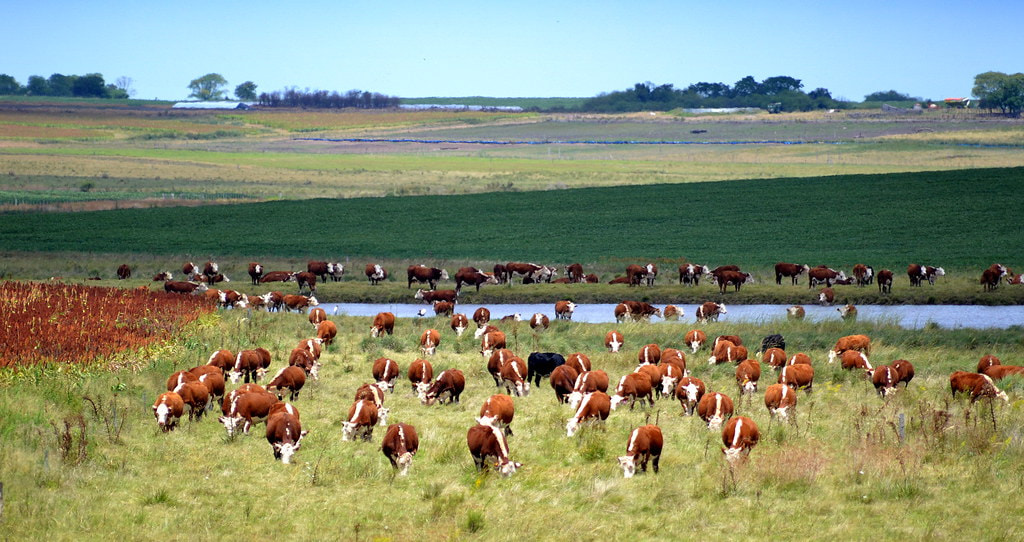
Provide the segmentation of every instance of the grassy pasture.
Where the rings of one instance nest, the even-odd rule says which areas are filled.
[[[191,423],[168,435],[158,432],[149,407],[172,371],[203,363],[213,349],[267,347],[274,355],[273,368],[310,329],[304,315],[223,312],[203,318],[177,340],[124,364],[135,369],[108,372],[97,366],[0,370],[0,478],[4,483],[5,506],[0,525],[7,536],[23,540],[51,537],[161,539],[180,533],[182,524],[207,538],[265,537],[270,531],[308,539],[608,539],[630,532],[643,539],[676,539],[693,530],[721,539],[779,536],[794,538],[958,538],[965,529],[981,539],[1015,538],[1016,526],[1006,519],[1024,512],[1018,499],[1006,498],[1024,486],[1021,381],[1004,381],[1012,402],[974,405],[949,399],[947,376],[952,370],[973,368],[981,354],[994,353],[1008,363],[1024,356],[1019,330],[901,330],[880,322],[731,324],[727,320],[704,327],[709,335],[738,334],[754,347],[765,333],[783,333],[790,350],[810,353],[816,368],[815,392],[799,395],[797,425],[770,423],[760,395],[737,405],[737,413],[752,417],[761,428],[762,440],[744,465],[728,470],[719,450],[721,438],[693,418],[681,417],[679,403],[663,398],[653,407],[613,411],[604,427],[585,428],[571,440],[563,432],[569,409],[556,403],[547,381],[516,402],[510,455],[526,465],[510,479],[474,472],[464,437],[485,397],[496,392],[470,335],[457,339],[442,320],[399,321],[394,337],[368,339],[369,318],[338,318],[339,342],[325,351],[321,381],[309,383],[296,403],[309,434],[291,466],[276,463],[258,425],[250,436],[229,440],[213,418]],[[372,443],[341,442],[341,418],[357,385],[370,380],[369,362],[383,355],[396,360],[404,370],[418,354],[414,344],[422,327],[442,329],[442,344],[431,361],[437,371],[454,366],[466,372],[467,386],[460,405],[424,407],[412,396],[404,379],[386,400],[393,421],[409,422],[419,428],[421,447],[408,478],[397,478],[378,449],[384,428],[376,428]],[[681,346],[682,326],[621,324],[627,343],[622,354],[605,353],[600,343],[607,326],[558,322],[546,333],[535,337],[525,325],[506,329],[512,349],[524,357],[531,351],[584,352],[614,379],[633,369],[639,345]],[[875,364],[902,357],[915,363],[918,375],[909,388],[883,403],[860,377],[824,363],[827,350],[838,336],[863,332],[873,336]],[[624,450],[632,427],[656,419],[667,437],[660,471],[624,481],[614,459]],[[706,366],[707,349],[687,357],[691,370],[712,388],[738,399],[730,366]],[[878,532],[879,516],[891,522],[885,532]],[[762,387],[775,375],[765,369]],[[108,520],[116,508],[120,521]]]

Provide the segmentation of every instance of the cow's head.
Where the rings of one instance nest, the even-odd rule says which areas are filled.
[[[573,417],[568,420],[566,427],[567,433],[567,437],[572,437],[578,431],[579,427],[579,418]]]
[[[624,478],[631,478],[634,476],[636,467],[636,456],[632,455],[622,456],[617,457],[619,465],[623,470]]]
[[[748,394],[752,394],[756,393],[757,389],[757,381],[751,380],[746,377],[742,383],[742,392]]]
[[[627,398],[621,395],[617,395],[612,396],[610,402],[610,406],[611,410],[616,410],[617,406]]]
[[[378,425],[382,426],[386,426],[388,417],[390,412],[390,408],[382,407],[382,406],[378,408]]]
[[[318,375],[319,369],[321,365],[319,361],[314,361],[309,371],[310,376],[314,379],[318,381]]]
[[[423,299],[424,295],[424,291],[422,289],[418,289],[414,296],[415,299]]]
[[[171,419],[171,414],[169,406],[165,403],[161,403],[160,405],[155,405],[152,407],[159,426],[164,432],[168,431],[173,422]]]
[[[670,395],[676,384],[678,380],[678,377],[667,376],[662,378],[662,395]]]
[[[687,401],[696,403],[695,402],[699,400],[697,396],[699,391],[697,384],[690,383],[683,388]]]
[[[295,442],[277,442],[273,444],[276,457],[280,458],[283,464],[290,464],[291,458],[294,454],[301,446],[301,439],[308,434],[308,431],[302,431]]]
[[[481,425],[494,426],[497,420],[497,416],[490,415],[492,416],[483,416],[476,418],[477,423]]]
[[[228,371],[227,375],[231,383],[234,384],[238,383],[242,376],[242,372],[234,369]]]
[[[218,418],[218,421],[224,425],[226,429],[228,437],[233,437],[243,419],[241,416],[222,416]]]
[[[442,280],[449,280],[449,275],[447,271],[445,269],[441,269],[440,278]]]
[[[578,391],[574,391],[569,394],[567,398],[567,402],[573,410],[577,409],[579,405],[583,398],[583,394]]]
[[[358,424],[354,422],[344,421],[343,424],[343,430],[342,441],[349,441],[354,439],[356,429],[358,428]]]
[[[726,459],[731,465],[745,457],[746,450],[740,447],[736,447],[724,448],[723,446],[722,451]]]
[[[399,468],[399,475],[404,476],[408,474],[408,470],[412,464],[413,458],[413,452],[404,452],[398,456],[396,462]]]
[[[517,469],[522,467],[522,463],[514,462],[507,459],[503,460],[499,460],[495,465],[496,468],[500,473],[503,477],[508,477],[515,473]]]
[[[727,314],[728,312],[725,305],[723,304],[717,304],[718,312],[721,314]]]
[[[717,413],[708,420],[708,428],[712,430],[720,430],[725,420],[723,416]]]
[[[312,307],[319,305],[319,303],[315,296],[310,296],[308,299],[308,305]]]

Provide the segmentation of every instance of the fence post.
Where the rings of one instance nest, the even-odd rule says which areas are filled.
[[[900,413],[898,417],[898,431],[899,439],[901,444],[905,441],[905,413]]]

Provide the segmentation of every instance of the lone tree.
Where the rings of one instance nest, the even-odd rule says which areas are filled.
[[[991,110],[998,109],[1005,115],[1014,116],[1019,116],[1024,108],[1024,74],[1020,73],[1012,74],[991,71],[979,74],[975,77],[975,84],[971,93],[980,100],[980,107]]]
[[[252,101],[257,99],[256,89],[257,85],[251,81],[247,81],[235,87],[234,94],[239,100]]]
[[[225,89],[221,88],[227,85],[227,80],[219,74],[215,73],[210,73],[189,82],[188,88],[192,91],[189,97],[196,98],[200,100],[215,100],[224,98]]]

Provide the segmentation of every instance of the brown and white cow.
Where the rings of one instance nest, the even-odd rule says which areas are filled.
[[[750,451],[758,442],[760,438],[759,430],[755,422],[748,417],[738,416],[728,422],[722,432],[723,446],[722,450],[727,460],[731,464],[748,456]]]
[[[893,278],[893,274],[891,270],[883,269],[877,273],[877,281],[879,293],[882,294],[891,293]]]
[[[536,332],[542,332],[546,330],[550,325],[550,321],[549,317],[542,313],[535,313],[531,318],[529,323],[531,328]]]
[[[804,389],[808,394],[812,391],[814,372],[813,366],[808,364],[798,364],[794,365],[787,365],[781,369],[777,383],[788,385],[795,390]]]
[[[756,360],[752,359],[746,359],[737,366],[735,373],[735,378],[741,397],[745,394],[753,395],[757,390],[757,386],[761,373],[760,363]]]
[[[307,307],[314,307],[319,304],[318,300],[313,296],[293,295],[290,294],[283,296],[283,301],[285,308],[289,311],[303,312]]]
[[[852,304],[848,304],[843,306],[836,309],[840,314],[841,319],[845,321],[855,321],[857,317],[858,312],[856,307]]]
[[[422,359],[416,359],[410,364],[407,375],[412,387],[413,392],[416,392],[421,384],[428,387],[433,379],[433,368],[429,361]]]
[[[241,350],[236,356],[234,364],[228,373],[228,377],[233,384],[238,382],[244,376],[244,383],[255,382],[258,378],[258,371],[262,368],[263,356],[255,350]]]
[[[634,372],[637,373],[642,373],[646,375],[651,383],[652,393],[655,398],[662,396],[662,372],[660,366],[648,364],[644,364],[637,367]]]
[[[681,378],[675,388],[675,393],[686,415],[693,415],[699,403],[706,392],[706,386],[700,379],[693,377],[687,376]]]
[[[315,328],[319,323],[327,320],[327,315],[325,310],[321,308],[317,307],[309,311],[308,316],[308,320],[313,327]]]
[[[865,286],[871,283],[874,275],[873,268],[864,264],[858,263],[853,266],[852,270],[857,286]]]
[[[420,385],[418,388],[419,397],[423,405],[429,405],[435,402],[446,403],[458,403],[461,394],[465,387],[465,377],[461,370],[455,369],[447,369],[439,374],[436,380],[430,386]]]
[[[367,264],[365,268],[364,273],[371,285],[376,285],[387,278],[388,274],[386,270],[379,264]]]
[[[972,403],[983,397],[994,398],[998,398],[1008,402],[1008,397],[1006,393],[998,389],[995,385],[992,378],[985,374],[971,373],[963,371],[957,371],[951,374],[950,379],[951,392],[954,398],[961,392],[969,394]]]
[[[316,293],[317,276],[313,273],[306,271],[295,274],[294,279],[298,286],[298,294],[302,293],[304,289],[308,290],[311,295]]]
[[[393,360],[386,357],[380,357],[373,362],[372,369],[372,375],[376,382],[376,384],[382,391],[393,391],[397,379],[400,374],[400,366]]]
[[[555,303],[555,319],[571,320],[573,314],[576,306],[572,301],[564,300],[560,300]]]
[[[441,339],[440,334],[436,329],[427,329],[420,335],[419,342],[420,351],[426,356],[435,354],[437,347],[440,343]]]
[[[275,459],[281,460],[283,464],[289,464],[292,457],[299,449],[301,445],[301,439],[309,432],[302,429],[298,414],[294,414],[284,410],[272,413],[268,418],[266,424],[266,438],[272,449]]]
[[[569,264],[565,269],[566,277],[569,279],[570,283],[581,283],[585,282],[585,276],[582,264],[578,263]]]
[[[568,400],[571,407],[575,410],[585,394],[596,391],[607,392],[610,381],[606,372],[601,370],[594,370],[584,372],[579,374],[574,385],[573,392],[569,395]]]
[[[1001,361],[998,357],[988,354],[981,357],[978,363],[977,368],[977,373],[984,373],[986,368],[995,365],[1001,365]]]
[[[985,369],[983,373],[991,378],[995,381],[1001,380],[1007,376],[1016,375],[1024,375],[1024,366],[1006,365],[993,365]]]
[[[381,450],[401,476],[407,475],[414,456],[418,450],[418,435],[414,426],[402,423],[389,425],[382,440]]]
[[[182,383],[185,382],[197,382],[199,377],[199,376],[187,370],[181,370],[173,373],[169,377],[166,383],[166,387],[167,391],[172,391]]]
[[[829,287],[820,289],[818,296],[818,301],[821,306],[830,305],[834,302],[835,297],[835,293],[833,289]]]
[[[709,357],[708,361],[709,365],[714,365],[718,363],[737,362],[747,359],[748,352],[745,346],[735,344],[734,342],[726,339],[716,340],[716,345],[713,350],[712,356]]]
[[[503,394],[494,394],[487,399],[481,407],[479,416],[476,420],[478,424],[494,426],[502,429],[505,435],[513,435],[510,425],[514,417],[515,410],[513,401],[510,396]]]
[[[778,415],[782,420],[790,420],[789,413],[793,410],[794,416],[793,421],[795,421],[795,410],[797,402],[797,393],[787,385],[777,383],[771,385],[766,389],[765,398],[765,404],[771,417]]]
[[[624,343],[623,335],[618,330],[611,330],[606,333],[604,343],[609,352],[615,353],[619,352]]]
[[[223,376],[226,376],[227,373],[234,364],[235,360],[235,355],[230,350],[222,349],[212,353],[208,359],[207,365],[215,366],[221,369]]]
[[[862,334],[856,334],[842,337],[838,339],[834,346],[830,351],[828,357],[829,363],[834,363],[838,356],[848,350],[855,350],[866,354],[870,354],[870,338]]]
[[[181,269],[183,275],[190,278],[195,276],[201,274],[201,268],[192,262],[190,261],[184,263]]]
[[[905,383],[905,388],[909,387],[909,382],[915,377],[915,370],[912,363],[903,359],[894,360],[890,365],[899,373],[899,382]]]
[[[530,390],[530,383],[527,379],[526,375],[528,370],[527,365],[521,358],[513,356],[499,366],[499,372],[501,383],[506,389],[509,394],[514,394],[521,397],[529,394]]]
[[[467,444],[474,461],[477,471],[482,470],[488,466],[488,458],[494,461],[494,466],[502,476],[510,476],[515,473],[517,469],[522,467],[522,463],[510,461],[508,443],[506,437],[499,428],[489,425],[477,425],[469,429],[467,436]]]
[[[416,299],[421,300],[425,303],[430,304],[440,301],[445,301],[453,304],[457,303],[458,292],[455,290],[426,290],[418,289],[414,297]]]
[[[627,446],[626,455],[617,457],[619,465],[623,470],[624,478],[632,478],[635,473],[638,460],[642,472],[647,472],[647,462],[651,462],[655,475],[659,470],[659,463],[664,443],[662,431],[658,426],[649,424],[632,430]]]
[[[450,322],[450,328],[455,332],[457,337],[461,337],[462,333],[469,327],[469,320],[465,314],[457,313],[452,315]]]
[[[332,345],[337,334],[337,326],[331,320],[324,320],[317,325],[316,334],[322,345]]]
[[[739,291],[742,285],[755,282],[753,276],[749,273],[738,271],[724,271],[714,278],[719,287],[720,293],[724,294],[728,286],[731,285],[734,287],[734,291]]]
[[[154,275],[152,279],[153,282],[162,282],[169,281],[173,279],[173,274],[167,271],[163,271]]]
[[[421,284],[425,283],[429,284],[431,290],[435,289],[437,282],[444,280],[448,280],[449,276],[447,271],[443,269],[428,267],[421,265],[410,265],[407,270],[407,277],[408,281],[407,288],[411,288],[412,281],[415,281]]]
[[[364,382],[357,390],[353,398],[354,403],[363,400],[372,401],[378,409],[378,416],[387,409],[384,407],[385,393],[381,388],[374,384]]]
[[[646,302],[643,302],[631,300],[624,300],[621,304],[626,306],[627,310],[626,314],[636,321],[644,320],[648,320],[653,316],[661,317],[662,313],[660,309]]]
[[[873,374],[874,369],[868,359],[867,355],[862,352],[854,350],[846,350],[840,356],[841,367],[845,370],[849,370],[860,369],[864,370],[867,376],[869,377]]]
[[[664,349],[661,354],[661,363],[673,363],[678,365],[682,369],[686,370],[686,360],[685,353],[678,349],[669,347]]]
[[[782,285],[782,277],[790,277],[792,286],[798,284],[798,279],[800,275],[810,270],[810,266],[806,265],[780,262],[775,265],[776,284]]]
[[[489,357],[487,365],[487,370],[494,380],[496,388],[502,386],[501,370],[504,364],[516,356],[511,350],[504,348],[500,348],[494,350]]]
[[[395,322],[395,315],[390,312],[381,312],[374,317],[371,329],[371,337],[378,337],[384,334],[392,335],[393,334]]]
[[[463,285],[467,284],[475,286],[478,292],[480,287],[485,284],[499,284],[499,279],[492,273],[488,273],[474,267],[462,267],[457,272],[455,276],[456,292],[460,292]]]
[[[630,400],[630,410],[633,410],[638,399],[642,403],[645,399],[650,406],[654,406],[654,400],[652,387],[650,377],[644,373],[630,373],[621,377],[616,389],[615,395],[610,400],[610,406],[612,410],[615,410],[619,403]]]
[[[248,434],[252,425],[264,422],[269,415],[272,405],[280,401],[275,395],[264,390],[249,392],[227,397],[225,401],[232,400],[227,413],[219,418],[220,423],[224,424],[229,437],[233,437],[241,422],[243,434]]]
[[[684,312],[682,308],[670,304],[665,306],[663,310],[663,316],[666,321],[676,321],[680,318],[684,316]]]
[[[374,426],[378,424],[378,409],[376,404],[372,401],[363,399],[357,401],[351,405],[346,420],[342,424],[343,428],[342,441],[348,441],[360,439],[371,442]]]
[[[121,264],[116,271],[117,279],[122,280],[129,279],[132,273],[131,268],[128,264]]]
[[[908,265],[907,272],[911,286],[921,286],[923,281],[926,280],[933,286],[936,278],[936,277],[945,275],[944,269],[940,267],[927,266],[923,266],[919,264],[913,263]]]
[[[260,283],[277,282],[289,282],[294,281],[295,273],[290,271],[269,271],[262,275],[259,280]]]
[[[844,272],[835,270],[823,265],[808,270],[808,289],[818,284],[825,284],[826,287],[830,287],[838,280],[846,280],[846,276]]]
[[[662,354],[660,347],[656,344],[652,343],[644,346],[639,350],[637,358],[639,364],[656,364],[660,363]]]
[[[206,284],[198,284],[190,282],[176,281],[168,281],[164,283],[164,290],[169,293],[192,294],[198,295],[209,289]]]
[[[768,348],[762,355],[761,362],[766,365],[774,369],[778,369],[786,364],[787,360],[786,352],[779,348]]]
[[[172,391],[161,394],[154,403],[152,408],[159,427],[164,432],[172,431],[177,427],[178,423],[184,412],[184,402],[180,395]]]
[[[734,409],[733,400],[726,395],[718,392],[708,392],[702,397],[697,406],[697,414],[703,421],[707,423],[708,428],[712,430],[720,428],[724,422],[733,415]]]
[[[802,352],[798,352],[788,359],[785,365],[797,365],[801,364],[806,365],[812,365],[812,361],[810,357],[806,353]]]
[[[453,315],[455,306],[453,303],[446,301],[437,301],[433,303],[433,309],[436,316],[447,316],[449,317]]]
[[[279,400],[283,399],[285,389],[289,390],[289,401],[295,401],[306,382],[306,372],[303,368],[292,365],[282,367],[266,386],[266,390],[277,395]]]
[[[983,287],[983,291],[993,291],[998,288],[1000,282],[1003,275],[999,275],[999,271],[988,268],[983,271],[979,282]]]
[[[592,365],[588,356],[580,352],[575,352],[566,357],[565,365],[574,368],[578,374],[592,370]]]
[[[572,366],[565,364],[557,367],[553,370],[550,376],[550,383],[555,393],[558,403],[566,403],[575,386],[575,382],[579,376],[579,372]]]
[[[686,376],[686,370],[681,366],[676,363],[663,361],[659,367],[660,375],[660,393],[665,396],[676,397],[676,385],[682,378]]]
[[[583,395],[574,414],[568,421],[566,427],[567,437],[572,437],[578,430],[581,423],[588,422],[593,422],[606,420],[609,414],[611,407],[611,398],[605,393],[601,391],[595,391]]]
[[[223,400],[225,393],[225,382],[223,373],[218,367],[207,365],[200,365],[189,370],[189,372],[197,376],[199,382],[206,386],[211,400],[207,404],[207,409],[212,409],[214,405]]]
[[[302,370],[305,375],[313,376],[314,379],[318,379],[318,364],[313,354],[307,348],[299,347],[292,350],[289,355],[288,365],[296,367]]]
[[[728,313],[725,305],[712,302],[704,302],[697,310],[695,314],[698,323],[707,323],[713,321],[717,321],[720,315]]]
[[[483,334],[481,341],[480,352],[482,356],[489,357],[494,350],[506,347],[506,334],[496,328]]]
[[[703,345],[707,338],[707,337],[704,331],[694,329],[696,330],[691,330],[686,334],[684,339],[686,343],[690,348],[692,353],[696,353]]]
[[[509,262],[504,265],[504,273],[505,278],[503,282],[507,281],[511,286],[514,275],[521,275],[525,283],[528,278],[536,282],[540,282],[538,278],[546,267],[532,263],[516,262]],[[495,271],[497,274],[497,267]]]
[[[482,328],[488,324],[490,320],[490,312],[487,308],[483,307],[478,307],[474,312],[473,317],[473,321],[478,325],[478,329]]]
[[[707,266],[692,264],[683,264],[678,267],[679,275],[679,283],[689,286],[698,286],[701,275],[710,274],[710,270]]]
[[[900,381],[900,376],[898,371],[893,367],[889,365],[882,365],[875,368],[871,373],[872,382],[876,390],[879,394],[883,398],[896,391],[896,387]]]
[[[327,281],[328,277],[332,275],[333,268],[333,264],[326,261],[319,261],[311,260],[307,262],[307,267],[306,272],[311,273],[317,277],[322,281]]]
[[[787,308],[787,319],[801,320],[805,318],[806,313],[804,307],[799,305],[794,305]]]

